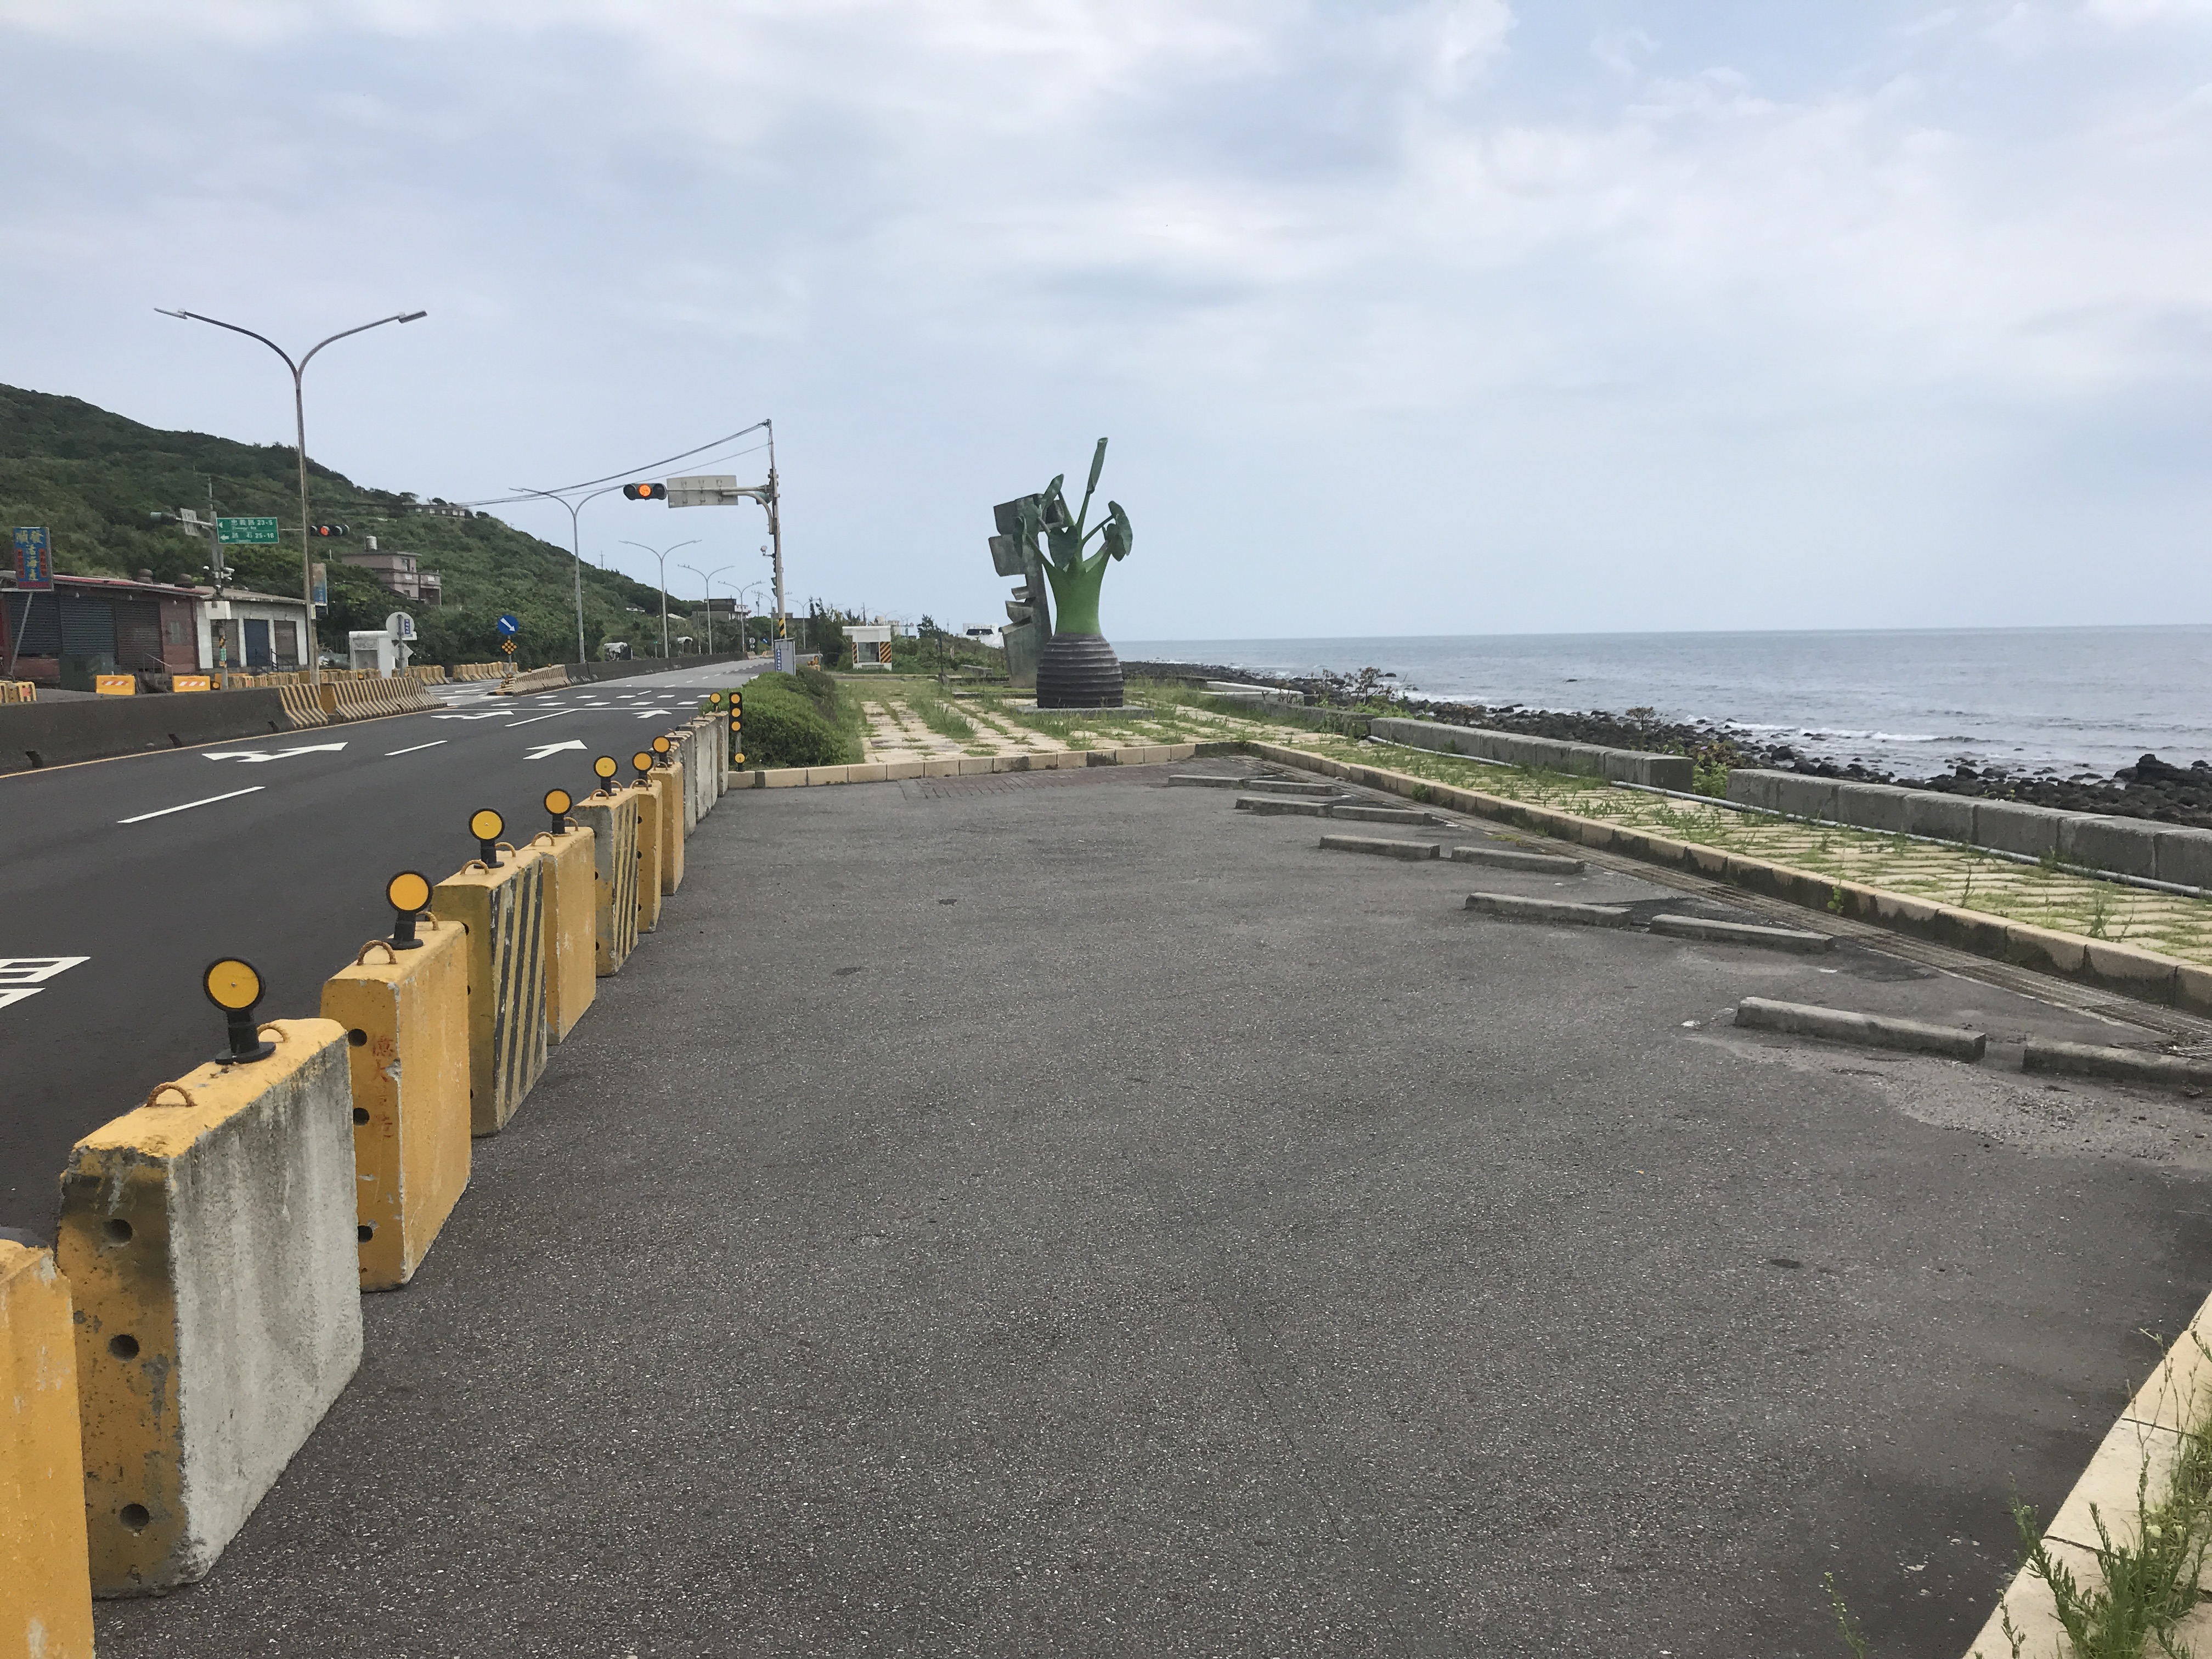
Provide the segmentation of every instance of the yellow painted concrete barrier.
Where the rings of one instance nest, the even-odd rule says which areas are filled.
[[[596,985],[596,900],[595,836],[592,829],[577,827],[557,835],[541,830],[530,845],[544,860],[544,1000],[550,1042],[559,1043],[573,1030],[594,999]]]
[[[635,788],[639,799],[640,814],[638,831],[638,929],[641,933],[652,932],[656,928],[664,891],[663,877],[666,839],[665,823],[669,811],[664,771],[652,774]]]
[[[459,921],[468,932],[471,1119],[472,1133],[485,1136],[503,1128],[538,1079],[547,1058],[543,884],[546,862],[538,854],[523,848],[494,870],[474,860],[434,890],[433,908],[442,921]]]
[[[420,949],[401,951],[375,940],[324,985],[321,1010],[324,1018],[347,1029],[356,1180],[359,1287],[365,1291],[399,1287],[410,1280],[469,1181],[471,1158],[467,934],[459,922],[423,915],[417,924]]]
[[[91,1585],[95,1596],[156,1593],[203,1577],[356,1370],[362,1350],[346,1028],[324,1019],[266,1022],[275,1053],[249,1064],[203,1066],[77,1143],[62,1179],[58,1258],[74,1298]]]
[[[680,763],[672,763],[651,774],[652,785],[665,805],[657,819],[660,839],[660,890],[664,896],[674,894],[681,885],[684,872],[684,844],[687,832],[683,821],[684,773]]]
[[[0,1659],[91,1659],[94,1650],[76,1351],[70,1290],[51,1252],[0,1239]]]
[[[576,803],[569,815],[592,834],[594,869],[594,969],[596,976],[610,976],[618,972],[636,945],[640,923],[639,876],[640,803],[647,792],[629,788],[601,792]]]

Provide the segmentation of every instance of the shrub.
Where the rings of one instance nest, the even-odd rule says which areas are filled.
[[[856,763],[861,757],[860,744],[825,714],[795,676],[778,673],[758,676],[743,687],[744,750],[747,767],[775,769]]]

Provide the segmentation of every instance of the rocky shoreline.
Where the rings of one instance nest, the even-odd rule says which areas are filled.
[[[1150,662],[1123,665],[1128,676],[1194,682],[1219,678],[1299,690],[1315,705],[1395,713],[1448,723],[1644,751],[1687,754],[1703,767],[1756,767],[2019,802],[2042,806],[2212,829],[2212,765],[2203,760],[2177,767],[2150,755],[2107,777],[1960,767],[1954,772],[1916,778],[1824,761],[1718,722],[1664,722],[1650,709],[1578,712],[1529,709],[1518,705],[1490,706],[1410,696],[1396,690],[1394,676],[1370,668],[1356,677],[1328,675],[1283,678],[1225,665]]]

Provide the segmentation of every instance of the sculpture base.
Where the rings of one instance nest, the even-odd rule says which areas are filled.
[[[1119,661],[1109,643],[1097,635],[1068,635],[1054,633],[1037,665],[1037,706],[1043,710],[1121,708],[1124,700],[1123,674]]]

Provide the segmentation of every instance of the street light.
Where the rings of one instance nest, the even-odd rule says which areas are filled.
[[[713,655],[713,619],[711,592],[711,581],[713,577],[736,567],[726,566],[702,577],[702,592],[705,596],[708,630],[708,655]],[[697,576],[702,574],[696,568],[685,564],[678,567]]]
[[[741,598],[763,592],[768,584],[764,581],[752,583],[739,590],[738,595]],[[741,644],[744,649],[750,651],[750,644],[744,624],[740,623]]]
[[[158,313],[188,320],[197,320],[245,335],[268,346],[284,362],[295,381],[295,400],[296,450],[303,555],[303,595],[307,603],[309,639],[302,643],[308,651],[311,684],[319,686],[319,645],[315,628],[307,465],[305,441],[302,378],[308,362],[325,347],[336,341],[390,323],[404,324],[427,316],[426,311],[394,314],[331,335],[311,348],[297,362],[272,340],[250,329],[185,310],[155,307]]]
[[[665,578],[665,562],[669,554],[696,543],[703,538],[691,538],[663,550],[632,541],[624,541],[622,544],[635,547],[653,554],[659,563],[659,583],[661,600],[661,629],[663,638],[663,659],[668,658],[667,614],[667,592]]]
[[[580,556],[578,521],[580,507],[598,495],[611,493],[625,486],[616,484],[583,495],[572,503],[559,493],[516,486],[510,487],[524,494],[555,501],[569,510],[572,521],[572,553],[574,556],[574,600],[578,635],[580,664],[587,661],[580,580]]]

